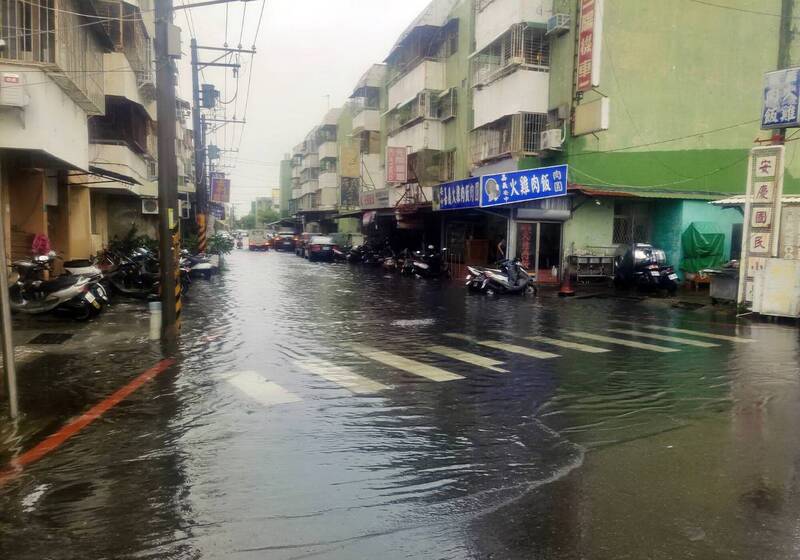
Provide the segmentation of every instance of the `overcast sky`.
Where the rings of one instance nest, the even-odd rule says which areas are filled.
[[[229,125],[217,133],[216,143],[223,149],[240,149],[235,169],[226,170],[232,180],[232,201],[238,205],[249,201],[256,196],[268,196],[272,187],[279,186],[279,162],[322,118],[328,107],[339,107],[346,101],[359,78],[373,63],[382,62],[397,37],[430,0],[256,0],[247,3],[235,2],[227,5],[227,43],[235,48],[241,40],[242,49],[252,48],[263,1],[266,5],[256,43],[257,55],[242,55],[237,97],[236,82],[230,69],[212,68],[205,69],[205,82],[213,83],[221,92],[228,118],[247,119],[245,127]],[[200,45],[221,46],[226,40],[226,7],[222,5],[192,9],[192,27]],[[174,22],[183,28],[183,45],[185,54],[180,62],[180,91],[183,98],[190,99],[189,41],[191,34],[185,15],[179,13]],[[252,81],[245,115],[244,111],[249,75],[252,69]],[[201,60],[209,60],[219,54],[208,51],[201,53]],[[236,161],[237,154],[229,153],[224,160],[229,163]],[[173,0],[179,6],[183,0]]]

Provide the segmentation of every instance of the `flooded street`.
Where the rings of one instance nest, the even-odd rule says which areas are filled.
[[[0,559],[148,558],[163,559],[428,558],[432,559],[725,558],[789,559],[800,556],[800,373],[797,328],[773,324],[737,322],[731,309],[677,309],[664,302],[615,297],[562,300],[552,296],[495,298],[469,295],[457,285],[384,274],[380,269],[310,263],[291,254],[238,252],[228,257],[228,271],[209,282],[197,281],[186,299],[182,340],[176,362],[63,444],[4,481],[0,489]],[[20,366],[21,422],[1,429],[0,457],[4,465],[163,359],[158,344],[139,337],[108,353],[78,346],[30,357]],[[140,305],[128,304],[99,320],[97,337],[112,330],[101,325],[120,313],[146,324]]]

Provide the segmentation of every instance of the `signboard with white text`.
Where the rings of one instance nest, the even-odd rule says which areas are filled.
[[[581,0],[579,18],[579,30],[577,72],[577,91],[586,92],[599,85],[599,79],[602,39],[602,24],[603,0]]]
[[[554,166],[481,176],[481,194],[480,207],[488,207],[518,203],[567,195],[567,183],[568,165],[558,165]]]
[[[408,150],[404,147],[387,147],[386,162],[386,181],[389,183],[403,183],[407,182],[408,178],[407,168],[408,164]]]
[[[790,68],[767,73],[764,77],[762,108],[761,128],[766,129],[792,127],[800,127],[800,68]]]

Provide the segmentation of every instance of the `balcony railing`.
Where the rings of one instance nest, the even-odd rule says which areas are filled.
[[[394,111],[390,114],[387,123],[387,131],[390,135],[422,119],[432,119],[437,118],[437,107],[436,96],[431,92],[425,92],[421,93],[409,103],[405,104]]]
[[[489,160],[512,156],[531,155],[539,154],[541,132],[547,128],[547,115],[535,113],[522,113],[505,117],[472,132],[471,137],[471,153],[473,165],[479,165]]]
[[[97,4],[99,13],[108,18],[103,24],[109,37],[114,45],[116,50],[124,53],[136,75],[137,86],[142,87],[146,85],[152,86],[154,82],[153,75],[153,62],[152,43],[145,26],[138,8],[120,0],[98,0]]]
[[[86,12],[76,0],[0,0],[0,36],[6,45],[0,52],[0,59],[40,65],[67,94],[77,104],[89,114],[102,114],[104,107],[103,51],[97,38],[98,25],[92,25],[93,19],[88,21],[79,14]]]
[[[530,70],[549,72],[550,59],[549,42],[541,29],[529,27],[523,23],[514,26],[507,32],[475,56],[472,61],[473,84],[479,86],[487,84],[499,78],[520,66]]]

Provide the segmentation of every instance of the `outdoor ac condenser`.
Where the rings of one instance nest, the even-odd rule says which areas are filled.
[[[148,214],[150,215],[159,213],[158,199],[152,198],[146,198],[141,200],[142,206],[142,214]]]
[[[0,108],[5,107],[23,108],[28,105],[29,98],[25,91],[24,82],[24,78],[22,74],[13,72],[4,72],[0,74]]]
[[[562,145],[562,133],[561,129],[547,129],[549,130],[542,131],[540,139],[541,149],[546,150],[560,150]]]

